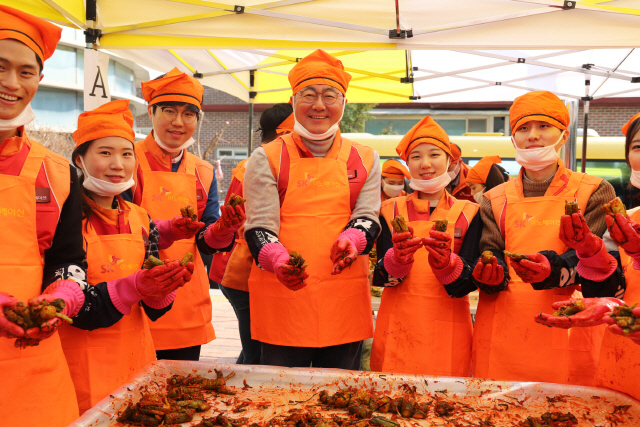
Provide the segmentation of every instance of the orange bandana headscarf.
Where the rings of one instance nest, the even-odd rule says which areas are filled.
[[[562,130],[567,130],[570,120],[568,109],[560,99],[553,93],[546,91],[532,91],[515,99],[510,109],[510,124],[512,134],[523,124],[529,121],[542,121]]]
[[[390,159],[385,161],[382,167],[381,174],[384,177],[396,178],[398,179],[403,178],[411,179],[411,176],[408,170],[403,164],[398,161],[394,159]]]
[[[170,101],[187,103],[195,105],[200,109],[203,100],[204,88],[198,80],[174,68],[163,77],[158,79],[144,82],[141,84],[143,98],[152,105],[162,102],[166,102]]]
[[[624,135],[627,136],[627,133],[629,128],[634,121],[640,119],[640,113],[636,113],[621,129]]]
[[[78,118],[78,128],[73,134],[73,138],[76,143],[76,149],[83,143],[105,137],[121,137],[134,143],[135,139],[135,134],[133,128],[134,118],[132,112],[128,109],[129,100],[116,100],[105,104],[93,110],[81,114]]]
[[[318,49],[301,60],[290,70],[288,78],[294,94],[305,87],[316,84],[321,85],[328,85],[338,90],[343,94],[346,94],[351,75],[344,71],[344,67],[341,61],[322,50]]]
[[[7,39],[14,39],[20,41],[33,50],[43,63],[52,56],[61,37],[61,28],[42,19],[21,11],[4,5],[0,5],[0,40]]]
[[[466,178],[467,182],[472,183],[485,184],[489,173],[493,164],[501,163],[501,158],[498,156],[487,156],[482,158],[479,162],[470,169],[468,174]]]
[[[461,158],[461,152],[459,148],[454,144],[450,145],[452,155],[451,156],[451,164],[455,164],[459,162]]]
[[[292,113],[276,128],[276,132],[278,136],[286,132],[290,133],[293,132],[293,128],[295,123],[295,121],[293,113]]]
[[[406,162],[411,149],[419,144],[426,143],[435,145],[442,149],[451,157],[452,153],[449,138],[447,134],[442,127],[435,122],[430,116],[426,116],[409,130],[401,140],[399,144],[396,148],[396,151],[402,159]]]

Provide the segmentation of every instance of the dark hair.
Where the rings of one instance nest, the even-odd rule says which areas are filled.
[[[36,59],[39,66],[39,73],[41,74],[43,70],[43,63],[41,59],[38,55],[36,55]]]
[[[496,164],[493,164],[490,169],[489,173],[488,173],[485,185],[485,192],[486,192],[499,185],[505,182],[509,179],[509,176],[504,168]]]
[[[261,142],[264,143],[277,139],[277,127],[285,121],[294,111],[290,103],[278,103],[264,110],[260,118],[260,126],[258,130],[261,134]]]
[[[79,182],[81,191],[83,195],[86,195],[85,190],[83,186],[84,179],[84,175],[82,170],[76,163],[76,159],[80,156],[84,156],[94,141],[88,141],[83,143],[72,152],[71,157],[71,164],[77,169]],[[82,209],[85,217],[88,218],[92,210],[83,197],[82,200]]]
[[[631,143],[634,138],[640,129],[640,117],[631,123],[627,131],[625,142],[625,158],[626,162],[630,167],[629,160],[629,154]]]
[[[172,101],[167,101],[165,102],[161,102],[151,105],[153,115],[155,115],[157,108],[180,107],[185,106],[188,111],[195,113],[198,121],[200,118],[199,112],[200,110],[196,105],[184,102]]]

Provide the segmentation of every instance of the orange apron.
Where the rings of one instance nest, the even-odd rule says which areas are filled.
[[[372,371],[465,377],[470,376],[472,335],[473,330],[468,297],[458,298],[451,298],[433,273],[428,261],[428,252],[422,248],[414,254],[415,261],[411,270],[402,283],[397,286],[386,288],[383,292],[380,309],[378,313],[371,357]],[[447,195],[445,194],[428,220],[414,221],[409,222],[416,236],[428,236],[436,219],[446,218],[448,222],[447,232],[451,235],[453,248],[456,223],[467,201],[458,200],[449,208]],[[420,205],[416,203],[418,193],[412,193],[409,197],[395,199],[399,214],[408,219],[406,203],[408,198],[413,198],[416,209],[420,209]],[[385,212],[385,219],[392,220],[394,215],[392,210],[390,219]]]
[[[636,399],[640,399],[640,345],[636,344],[628,338],[606,331],[602,346],[595,383],[599,386],[610,388],[630,395]],[[632,268],[633,259],[620,247],[620,257],[625,273],[625,278],[627,287],[624,299],[628,305],[640,304],[640,271]],[[631,213],[631,218],[636,222],[640,221],[640,210]]]
[[[176,241],[171,247],[160,251],[159,255],[161,259],[179,260],[189,251],[195,256],[195,270],[190,282],[178,290],[172,309],[156,321],[150,324],[155,348],[157,350],[178,349],[205,344],[216,338],[212,324],[212,305],[209,293],[208,277],[194,238]],[[143,175],[144,186],[141,205],[149,214],[152,219],[167,220],[180,214],[180,208],[188,205],[197,206],[196,185],[196,166],[192,157],[185,153],[177,173],[165,171],[152,171],[140,142],[136,146],[136,153]]]
[[[253,262],[253,258],[244,237],[244,224],[238,231],[236,235],[235,245],[227,262],[223,278],[221,284],[226,287],[238,290],[245,291],[249,291],[248,282]],[[248,159],[240,162],[233,171],[233,177],[237,179],[240,183],[243,183],[244,175]]]
[[[334,143],[325,158],[301,158],[290,134],[282,136],[290,157],[289,178],[286,197],[280,209],[281,221],[279,239],[288,251],[299,251],[308,263],[307,271],[310,275],[305,288],[294,292],[288,289],[277,280],[275,274],[262,270],[253,264],[249,281],[251,316],[251,335],[253,339],[276,345],[306,347],[325,347],[359,341],[373,336],[371,300],[368,278],[368,256],[359,256],[350,268],[335,276],[330,275],[333,265],[330,259],[330,250],[334,241],[344,229],[350,218],[350,195],[346,164],[351,148],[351,142],[342,138],[342,144]]]
[[[64,352],[68,362],[74,384],[81,413],[89,409],[118,387],[147,364],[155,359],[155,353],[147,319],[140,304],[135,304],[131,309],[130,315],[125,315],[113,326],[90,331],[82,330],[66,324],[59,330]],[[89,220],[84,220],[83,234],[86,244],[88,269],[87,276],[88,283],[93,285],[126,277],[139,270],[145,258],[145,249],[142,234],[143,217],[147,230],[149,226],[145,211],[129,203],[128,222],[131,230],[131,234],[98,235]]]
[[[0,390],[0,424],[5,425],[64,427],[79,416],[74,388],[61,345],[59,336],[56,332],[52,337],[44,340],[37,346],[24,349],[14,348],[14,339],[0,338],[0,369],[2,380]],[[43,263],[39,250],[36,228],[35,182],[45,156],[46,149],[33,141],[19,176],[0,175],[0,221],[3,231],[3,238],[0,244],[0,274],[2,281],[0,291],[8,293],[23,302],[41,294]]]
[[[513,269],[509,266],[510,282],[507,289],[494,295],[488,295],[481,292],[475,321],[473,343],[473,373],[475,377],[502,380],[531,381],[585,385],[592,385],[604,331],[603,327],[593,328],[576,328],[567,330],[545,327],[534,322],[534,316],[540,312],[548,312],[553,302],[569,299],[579,288],[575,286],[541,291],[534,290],[531,285],[522,281]],[[565,201],[575,201],[583,174],[573,173],[564,187],[554,195],[558,174],[543,197],[524,197],[522,190],[522,173],[519,180],[505,183],[506,201],[506,226],[505,249],[512,252],[527,253],[551,250],[561,254],[568,250],[558,237],[560,218],[564,213]],[[584,213],[588,199],[577,201]]]

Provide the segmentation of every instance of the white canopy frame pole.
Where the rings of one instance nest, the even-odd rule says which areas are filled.
[[[567,143],[562,148],[563,152],[561,156],[567,168],[573,171],[576,171],[577,137],[578,117],[579,109],[579,100],[573,99],[565,100],[565,104],[569,112],[570,122],[569,129],[569,137]]]
[[[248,152],[248,156],[250,156],[253,150],[253,145],[254,132],[253,128],[254,106],[255,100],[257,93],[255,90],[255,83],[256,71],[251,69],[250,74],[250,80],[249,103],[249,126],[248,124],[249,129]]]
[[[584,64],[583,67],[586,71],[585,76],[585,97],[581,99],[584,101],[583,110],[584,119],[583,128],[582,153],[581,166],[581,172],[585,174],[586,166],[587,135],[588,125],[588,120],[590,100],[592,99],[590,96],[590,89],[591,79],[588,71],[589,71],[593,64]]]

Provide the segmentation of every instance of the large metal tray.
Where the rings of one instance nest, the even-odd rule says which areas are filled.
[[[470,406],[477,408],[507,404],[516,409],[509,410],[537,416],[547,411],[572,412],[580,418],[580,426],[612,426],[611,422],[606,419],[615,406],[631,405],[617,426],[640,426],[640,402],[624,394],[605,389],[546,383],[486,381],[468,378],[440,377],[349,371],[329,369],[284,368],[269,366],[258,366],[203,362],[157,361],[149,364],[128,383],[123,385],[69,426],[78,427],[98,427],[123,425],[116,421],[116,415],[128,401],[138,401],[142,389],[163,390],[167,378],[174,374],[197,374],[214,377],[213,368],[221,370],[226,374],[233,370],[237,374],[228,381],[228,386],[242,389],[244,379],[250,387],[240,391],[239,397],[271,402],[268,409],[241,413],[236,416],[250,417],[252,422],[264,422],[275,415],[287,413],[290,408],[300,408],[315,402],[315,398],[305,403],[294,403],[306,401],[322,389],[335,389],[349,385],[387,390],[397,395],[402,384],[416,386],[419,393],[428,391],[444,398],[464,398]],[[197,415],[192,422],[183,424],[188,426],[197,424],[202,417],[208,417],[229,409],[228,403],[232,404],[237,396],[220,396],[210,401],[213,407],[210,411]],[[447,425],[446,419],[437,418],[425,420],[395,420],[405,427]],[[497,415],[492,421],[495,426],[514,426],[518,423],[501,421]],[[469,415],[470,426],[484,416],[481,411]],[[561,394],[566,402],[549,403],[546,397],[553,397]],[[591,420],[581,417],[589,410]]]

